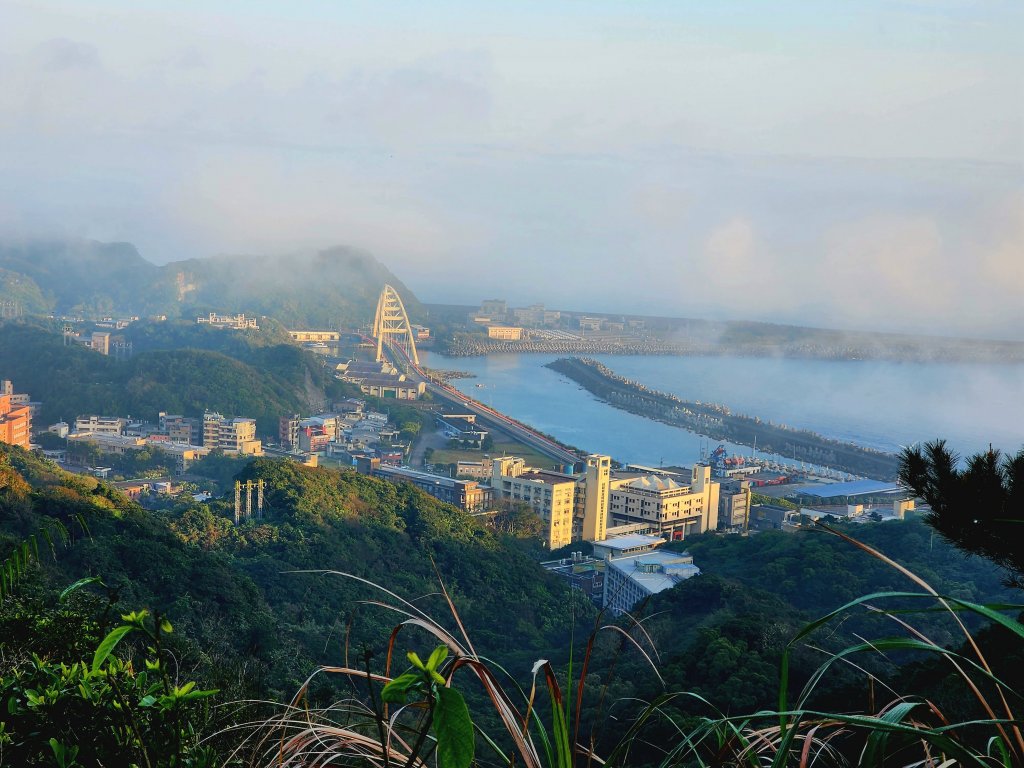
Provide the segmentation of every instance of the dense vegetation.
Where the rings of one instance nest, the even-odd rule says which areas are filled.
[[[200,417],[205,409],[218,411],[226,415],[257,418],[259,432],[276,436],[278,416],[321,407],[325,402],[351,394],[351,389],[332,378],[316,357],[291,344],[267,344],[257,335],[252,344],[231,334],[192,327],[198,343],[208,344],[206,349],[159,349],[143,352],[123,361],[76,346],[65,346],[60,335],[30,324],[8,322],[0,325],[0,352],[4,377],[13,380],[18,391],[26,392],[42,403],[41,422],[69,421],[82,414],[129,415],[155,422],[160,411]],[[219,343],[236,357],[209,349]],[[172,331],[178,338],[185,335],[181,330]]]
[[[228,500],[197,504],[187,496],[165,512],[149,513],[92,479],[69,475],[17,448],[0,451],[0,553],[57,520],[72,534],[73,542],[26,571],[16,590],[0,607],[0,677],[23,692],[41,674],[62,676],[46,665],[89,660],[103,634],[119,626],[118,615],[144,608],[172,624],[175,632],[164,639],[177,661],[175,674],[198,683],[198,689],[218,689],[217,702],[254,698],[286,701],[319,663],[361,665],[363,648],[372,649],[378,665],[396,616],[359,603],[378,594],[357,580],[303,571],[339,570],[380,582],[402,597],[425,596],[415,604],[436,618],[447,613],[436,582],[440,575],[479,654],[498,659],[522,680],[536,657],[550,657],[557,668],[567,660],[574,624],[577,643],[593,623],[593,615],[564,584],[540,571],[519,545],[478,526],[473,520],[408,486],[397,486],[358,475],[266,459],[241,465],[240,478],[267,481],[265,518],[232,525]],[[638,649],[609,634],[596,647],[582,721],[596,725],[596,743],[606,746],[620,734],[635,699],[653,700],[664,690],[687,690],[733,715],[772,705],[777,697],[779,660],[800,627],[852,596],[909,587],[903,576],[840,540],[824,534],[766,533],[751,537],[697,537],[684,543],[704,572],[638,609],[646,618],[640,644],[657,649],[660,680]],[[907,564],[946,593],[975,601],[1005,601],[1000,571],[984,560],[965,557],[918,521],[857,527],[857,535]],[[903,677],[944,703],[964,700],[944,668],[900,667],[917,657],[900,652],[866,662],[879,677]],[[859,674],[844,668],[818,689],[820,703],[846,706],[867,696]],[[228,725],[236,715],[206,708],[205,700],[188,703],[188,724],[198,735]],[[946,615],[913,613],[914,625],[937,642],[956,645],[959,641]],[[883,620],[860,614],[814,645],[828,650],[852,635],[876,631]],[[801,646],[792,658],[794,685],[800,686],[820,659],[819,652]],[[691,696],[664,708],[681,723],[708,714],[708,705]],[[112,658],[140,660],[147,654],[146,634],[138,630]],[[338,697],[337,680],[318,677],[308,694],[314,703]],[[56,596],[67,585],[84,576],[102,576],[104,586],[89,584],[63,603]],[[466,690],[475,721],[493,718],[477,690]],[[1006,649],[1006,664],[1021,666],[1005,636],[989,631],[984,642]],[[669,740],[672,732],[653,725],[650,738]],[[27,720],[8,718],[14,740]],[[54,635],[44,627],[77,627]],[[637,747],[636,761],[654,758]],[[41,714],[24,703],[24,717]],[[397,650],[418,648],[409,638]]]
[[[19,449],[5,448],[0,453],[0,550],[4,553],[54,520],[77,534],[73,543],[31,571],[19,591],[0,608],[0,657],[21,670],[32,652],[67,664],[79,660],[102,633],[99,607],[69,616],[63,606],[56,613],[93,628],[72,644],[39,634],[40,615],[54,621],[59,591],[82,576],[101,576],[106,589],[86,588],[109,616],[143,607],[170,620],[175,630],[170,640],[183,677],[201,681],[202,687],[220,689],[222,701],[252,698],[286,701],[318,664],[339,663],[368,646],[380,654],[394,620],[388,615],[359,608],[359,601],[375,594],[354,580],[301,571],[338,570],[374,579],[387,573],[389,586],[405,596],[427,595],[419,603],[423,609],[443,613],[444,601],[437,594],[438,574],[474,631],[477,647],[505,657],[521,672],[533,661],[533,648],[565,646],[572,625],[568,589],[521,554],[518,547],[477,526],[470,518],[408,486],[396,486],[349,472],[312,469],[284,461],[256,460],[241,475],[267,482],[265,518],[233,526],[228,502],[198,505],[188,499],[164,514],[150,514],[93,479],[69,475]],[[337,692],[331,687],[311,691],[315,699],[326,700]],[[81,514],[89,534],[74,519]],[[16,672],[10,665],[0,675]]]
[[[1024,549],[1020,539],[1024,517],[1024,449],[1006,456],[991,448],[986,452],[972,456],[961,466],[958,455],[948,449],[942,440],[908,448],[903,453],[900,480],[929,503],[928,522],[944,537],[962,549],[989,559],[1010,570],[1017,585],[1024,587]]]

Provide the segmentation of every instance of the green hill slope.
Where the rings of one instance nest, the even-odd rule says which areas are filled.
[[[317,664],[342,664],[346,650],[366,644],[381,650],[397,617],[359,604],[380,594],[354,580],[299,571],[329,569],[370,578],[407,597],[423,596],[418,606],[444,620],[446,610],[437,589],[439,574],[474,634],[475,645],[527,667],[538,648],[564,646],[572,624],[568,587],[464,514],[408,486],[397,486],[350,472],[308,468],[285,461],[257,460],[246,469],[243,477],[266,480],[267,506],[263,520],[233,525],[229,503],[195,504],[189,499],[167,513],[149,513],[91,478],[70,475],[20,449],[0,445],[0,552],[37,530],[46,519],[57,519],[76,531],[75,514],[83,515],[89,531],[34,573],[28,592],[42,600],[80,577],[98,574],[116,595],[120,609],[144,607],[166,614],[175,627],[192,675],[235,694],[288,698]]]
[[[422,315],[422,307],[406,286],[369,253],[343,247],[279,256],[228,256],[180,261],[158,266],[143,259],[132,244],[79,241],[54,241],[0,242],[0,300],[19,300],[27,313],[81,314],[90,317],[118,314],[183,316],[190,319],[210,311],[273,316],[288,325],[311,327],[370,323],[381,287],[387,282],[398,289],[412,317]]]
[[[60,335],[32,325],[8,322],[0,326],[0,357],[3,377],[13,380],[17,389],[42,402],[40,424],[92,413],[127,415],[154,421],[160,411],[200,416],[205,408],[232,415],[256,418],[261,434],[275,434],[280,414],[308,411],[310,396],[320,399],[343,395],[349,390],[331,377],[317,358],[290,344],[250,343],[245,337],[189,325],[197,344],[226,348],[234,357],[212,349],[153,349],[122,361],[76,346],[65,346]]]

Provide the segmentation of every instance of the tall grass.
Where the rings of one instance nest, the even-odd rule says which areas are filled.
[[[366,603],[396,614],[398,621],[388,639],[383,665],[375,671],[371,653],[364,654],[361,666],[320,667],[303,685],[289,705],[271,720],[255,723],[240,748],[254,750],[263,765],[286,766],[357,765],[410,768],[436,764],[442,768],[465,768],[469,763],[537,768],[634,764],[642,748],[645,763],[661,766],[900,766],[930,768],[955,766],[1024,766],[1024,737],[1018,713],[1022,696],[997,676],[960,615],[972,613],[1011,632],[1016,642],[1024,642],[1024,626],[1003,611],[1020,606],[987,606],[940,594],[926,582],[880,552],[826,525],[825,532],[839,537],[903,574],[918,590],[878,592],[855,599],[805,626],[787,645],[781,659],[777,707],[740,716],[726,716],[695,693],[670,692],[642,705],[628,722],[620,722],[616,743],[598,755],[597,723],[583,723],[584,695],[598,635],[613,632],[649,662],[653,675],[658,676],[656,651],[639,622],[628,628],[598,620],[585,639],[581,659],[570,657],[563,684],[550,661],[535,662],[528,687],[522,687],[496,662],[478,655],[449,594],[441,587],[455,630],[449,630],[408,600],[373,582],[341,571],[319,572],[361,582],[377,590],[381,597]],[[861,659],[894,653],[921,653],[942,659],[963,683],[981,714],[974,719],[954,721],[932,701],[895,690],[867,670]],[[841,650],[828,653],[799,692],[791,689],[790,667],[794,651],[856,610],[887,616],[896,634],[869,640],[861,638]],[[484,754],[452,751],[434,719],[440,689],[481,689],[500,731],[488,733],[473,725]],[[814,708],[814,693],[837,666],[860,670],[872,695],[867,711],[835,712]],[[907,602],[947,613],[964,638],[963,650],[944,649],[908,622]],[[426,672],[396,670],[395,660],[404,629],[417,628],[443,652],[432,677]],[[323,709],[308,705],[309,685],[320,675],[341,675],[352,683],[353,696]],[[655,721],[674,736],[655,756],[644,734]],[[695,720],[676,721],[672,706],[683,701],[700,704],[708,714]],[[392,707],[395,680],[418,694]],[[599,712],[604,703],[604,690],[597,692]]]

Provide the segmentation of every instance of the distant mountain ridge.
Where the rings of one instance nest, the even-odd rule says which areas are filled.
[[[419,301],[399,279],[369,253],[344,246],[280,256],[222,256],[190,259],[159,266],[145,260],[131,243],[105,243],[88,240],[39,240],[18,242],[0,242],[0,302],[15,302],[25,314],[81,314],[87,316],[165,314],[172,317],[212,311],[273,316],[287,325],[311,327],[369,323],[382,286],[387,283],[398,289],[411,316],[423,312]]]

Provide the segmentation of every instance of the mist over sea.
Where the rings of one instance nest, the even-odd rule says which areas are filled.
[[[980,451],[989,445],[1014,452],[1024,445],[1024,366],[938,363],[896,363],[880,361],[833,361],[769,358],[639,356],[593,356],[620,375],[685,399],[721,403],[738,412],[886,451],[898,451],[901,445],[942,437],[961,453]],[[553,355],[507,354],[468,358],[448,358],[435,353],[420,354],[427,367],[460,370],[475,374],[476,378],[454,380],[455,387],[493,407],[581,449],[608,454],[621,461],[649,464],[689,464],[698,459],[706,438],[611,407],[544,365],[557,357]]]

